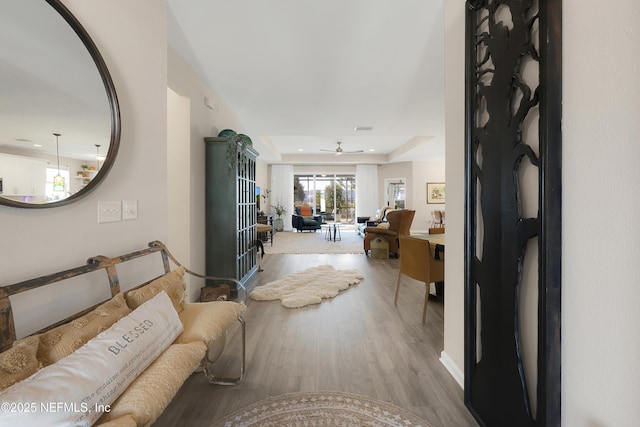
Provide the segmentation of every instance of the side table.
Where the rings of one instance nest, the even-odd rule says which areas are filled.
[[[326,225],[325,232],[325,239],[331,241],[335,242],[341,240],[340,225],[340,223],[336,222],[332,222],[334,223],[327,223],[322,225],[324,228]]]

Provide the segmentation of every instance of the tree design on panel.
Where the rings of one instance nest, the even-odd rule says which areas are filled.
[[[546,365],[538,360],[538,378],[533,388],[528,387],[523,362],[520,304],[523,266],[530,240],[542,234],[546,209],[543,156],[545,145],[546,106],[540,105],[546,75],[541,66],[539,34],[546,28],[541,21],[549,2],[526,0],[467,1],[467,233],[469,237],[467,241],[465,401],[478,420],[486,426],[547,426],[547,417],[538,415],[549,409],[544,398],[546,383],[544,376]],[[534,168],[538,183],[536,216],[524,216],[522,178],[524,168]],[[545,350],[544,334],[546,301],[544,270],[539,266],[538,290],[539,310],[537,341],[540,349]],[[546,256],[546,242],[540,241],[538,263],[543,263]],[[539,400],[536,411],[532,410],[531,401]],[[529,389],[537,390],[537,396],[529,396]]]

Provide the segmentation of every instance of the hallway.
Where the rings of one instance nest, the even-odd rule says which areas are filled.
[[[439,361],[443,345],[443,304],[435,299],[430,301],[425,325],[420,324],[424,285],[404,277],[397,308],[393,304],[398,264],[398,259],[371,259],[362,254],[338,255],[266,255],[262,262],[263,272],[257,273],[249,284],[249,289],[288,274],[321,264],[330,264],[339,269],[357,268],[366,276],[364,280],[319,305],[298,309],[288,309],[281,306],[279,301],[263,302],[247,301],[248,309],[244,316],[247,324],[247,368],[245,377],[240,385],[232,387],[210,386],[200,373],[191,376],[154,426],[186,425],[191,426],[205,426],[246,405],[267,397],[296,391],[333,390],[366,395],[390,402],[405,408],[437,427],[478,426],[463,404],[463,391]],[[236,373],[238,366],[234,357],[239,347],[239,333],[228,335],[227,347],[216,369],[231,375]]]

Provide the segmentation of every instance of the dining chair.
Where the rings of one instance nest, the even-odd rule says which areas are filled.
[[[426,284],[426,289],[422,317],[422,323],[425,323],[426,315],[431,283],[444,281],[444,260],[436,260],[432,254],[429,241],[424,239],[400,235],[399,240],[401,250],[400,265],[395,295],[394,304],[396,306],[400,287],[401,279],[403,274]]]
[[[431,226],[432,228],[436,228],[443,227],[443,211],[439,210],[434,210],[432,211],[431,212],[432,222]]]

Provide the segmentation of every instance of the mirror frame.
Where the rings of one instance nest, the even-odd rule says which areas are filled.
[[[84,188],[65,199],[48,203],[28,203],[11,200],[0,196],[0,204],[15,207],[36,209],[57,207],[72,203],[91,193],[104,179],[113,165],[119,148],[121,131],[120,112],[116,91],[106,64],[97,47],[85,29],[73,14],[58,0],[45,0],[70,26],[83,43],[94,62],[104,85],[106,92],[111,114],[111,135],[108,152],[102,166],[96,175]]]

